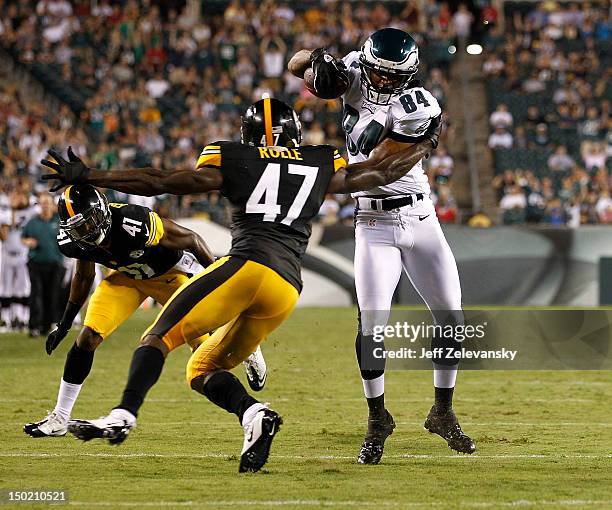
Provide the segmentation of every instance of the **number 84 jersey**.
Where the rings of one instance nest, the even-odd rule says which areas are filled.
[[[144,280],[156,277],[165,273],[177,264],[184,252],[169,249],[159,244],[164,234],[164,228],[161,219],[156,213],[145,207],[130,204],[116,203],[109,203],[111,214],[111,227],[109,233],[100,246],[90,248],[76,243],[60,228],[57,238],[60,251],[67,257],[81,260],[92,261],[121,272],[133,279]]]
[[[400,142],[415,143],[422,140],[422,135],[428,127],[432,119],[441,113],[441,108],[433,95],[421,86],[416,86],[406,89],[402,94],[393,96],[387,105],[376,104],[364,98],[361,92],[361,72],[359,64],[359,52],[353,50],[343,60],[349,72],[350,86],[342,97],[344,105],[343,122],[349,159],[349,163],[359,162],[367,159],[370,153],[381,141],[387,137]],[[421,160],[404,176],[391,184],[356,193],[352,196],[377,195],[402,195],[418,193],[429,194],[430,189],[427,177],[423,169]]]

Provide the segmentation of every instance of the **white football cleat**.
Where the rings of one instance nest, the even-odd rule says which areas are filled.
[[[254,391],[261,391],[265,386],[267,375],[267,370],[266,363],[261,350],[259,346],[243,363],[245,368],[247,378],[250,388]]]
[[[121,444],[126,438],[132,428],[136,427],[136,418],[128,411],[124,409],[113,409],[109,415],[95,420],[71,420],[68,425],[68,431],[80,440],[87,441],[98,438],[108,439],[110,444]]]
[[[260,406],[248,423],[243,423],[244,433],[244,441],[239,468],[239,472],[255,472],[260,470],[265,464],[268,458],[272,441],[275,435],[279,430],[282,423],[282,419],[279,414],[274,411],[267,408],[267,404],[255,404]]]
[[[37,438],[41,437],[64,436],[67,431],[68,420],[61,417],[54,412],[50,412],[45,418],[37,422],[25,424],[23,428],[24,432],[29,435]]]

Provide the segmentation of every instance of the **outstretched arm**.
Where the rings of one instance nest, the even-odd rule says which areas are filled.
[[[81,159],[77,157],[69,146],[68,153],[69,161],[64,160],[60,154],[53,150],[49,150],[49,154],[55,161],[44,159],[41,164],[55,171],[42,176],[42,180],[54,180],[59,182],[50,190],[55,192],[67,185],[88,183],[94,186],[113,189],[125,193],[147,196],[152,196],[167,193],[178,195],[207,192],[221,188],[223,178],[219,169],[212,167],[196,170],[188,170],[166,171],[150,167],[144,168],[136,168],[124,170],[102,171],[87,167]]]
[[[208,168],[204,171],[189,170],[167,171],[148,167],[114,171],[102,171],[91,169],[87,175],[85,182],[97,187],[108,188],[131,194],[147,196],[153,196],[166,193],[178,195],[201,193],[219,189],[222,183],[222,175],[218,168]]]
[[[381,144],[381,150],[373,157],[363,162],[352,164],[336,172],[330,183],[327,192],[332,193],[348,193],[366,190],[392,183],[404,175],[434,148],[434,142],[428,139],[413,145],[401,144],[406,146],[395,152],[391,151],[397,148],[397,142],[387,140]]]

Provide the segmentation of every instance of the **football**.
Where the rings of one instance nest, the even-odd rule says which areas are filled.
[[[335,85],[333,93],[327,94],[321,94],[316,91],[314,85],[314,73],[312,68],[308,68],[304,73],[304,82],[306,87],[308,91],[317,97],[324,99],[334,99],[338,98],[347,90],[348,86],[348,82],[341,78],[338,79]]]

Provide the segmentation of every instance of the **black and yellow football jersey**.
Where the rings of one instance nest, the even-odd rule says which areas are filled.
[[[57,239],[60,250],[66,257],[95,262],[120,272],[133,279],[144,280],[156,277],[165,273],[177,264],[183,255],[181,251],[173,250],[163,247],[159,243],[164,234],[164,227],[161,219],[156,213],[145,207],[134,205],[118,203],[109,203],[112,216],[110,232],[101,246],[91,247],[75,243],[61,228],[58,234]]]
[[[196,168],[206,172],[206,167],[215,167],[220,169],[223,175],[222,193],[233,206],[232,228],[232,246],[229,255],[251,260],[270,267],[301,291],[300,261],[306,249],[311,230],[311,221],[318,213],[331,179],[335,172],[347,164],[335,147],[329,145],[303,146],[298,148],[272,147],[255,147],[235,142],[216,142],[205,147],[197,162]]]

